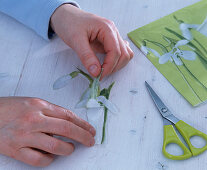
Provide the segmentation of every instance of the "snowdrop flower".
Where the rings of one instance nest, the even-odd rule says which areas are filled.
[[[177,43],[170,52],[166,53],[159,58],[159,62],[160,64],[164,64],[170,60],[171,61],[173,60],[174,61],[176,65],[183,65],[183,64],[180,58],[184,58],[186,60],[195,60],[196,58],[196,53],[192,51],[190,51],[180,50],[179,47],[182,46],[186,45],[190,42],[187,40],[181,40],[177,42]]]
[[[118,112],[118,108],[113,103],[107,99],[106,98],[105,96],[97,96],[97,92],[93,90],[93,85],[91,89],[90,87],[85,93],[82,98],[78,103],[76,106],[76,108],[84,108],[88,109],[99,108],[103,108],[104,106],[113,113],[117,113]]]
[[[104,96],[99,96],[100,85],[99,80],[101,75],[101,73],[97,79],[96,77],[93,81],[91,78],[88,78],[88,75],[81,70],[79,68],[78,71],[75,71],[69,74],[63,76],[57,79],[53,85],[53,89],[55,90],[60,89],[64,87],[69,84],[71,80],[81,74],[87,78],[88,79],[89,79],[90,84],[89,86],[82,95],[79,102],[76,104],[75,108],[84,108],[88,109],[93,108],[102,108],[105,106],[109,110],[114,113],[117,113],[118,111],[117,107]],[[0,77],[1,79],[1,75],[0,73]]]
[[[90,98],[91,88],[87,88],[86,90],[81,97],[79,102],[76,104],[75,108],[82,108],[86,107],[87,104]]]
[[[141,46],[140,50],[146,55],[147,55],[151,52],[153,55],[154,53],[154,56],[158,57],[159,59],[160,55],[157,51],[146,46]]]
[[[198,25],[191,24],[181,23],[180,26],[180,30],[182,31],[182,35],[188,40],[192,40],[193,38],[192,34],[190,30],[191,29],[195,29],[195,30],[200,26]]]
[[[191,29],[197,30],[199,32],[206,36],[207,36],[207,17],[201,25],[194,24],[190,24],[182,23],[180,25],[180,30],[182,31],[182,35],[188,40],[192,40],[193,38],[192,34],[190,30]]]
[[[118,111],[117,107],[104,96],[99,96],[99,86],[100,88],[99,80],[101,75],[101,73],[99,77],[94,79],[92,84],[90,88],[86,89],[86,90],[82,96],[80,100],[76,105],[76,108],[83,108],[90,109],[99,108],[103,108],[104,106],[113,113],[117,113]]]
[[[89,80],[89,86],[84,92],[81,97],[79,102],[77,103],[75,107],[78,108],[85,108],[86,110],[87,120],[96,130],[95,143],[98,144],[102,144],[104,140],[105,132],[105,126],[106,122],[105,115],[106,115],[108,110],[112,112],[112,113],[116,113],[119,111],[115,105],[110,101],[108,100],[111,89],[113,87],[114,83],[113,83],[107,88],[100,90],[100,85],[99,80],[101,76],[102,72],[101,73],[98,78],[93,79],[90,75],[77,68],[78,70],[71,73],[63,76],[57,79],[53,85],[53,89],[55,90],[60,89],[64,87],[70,83],[72,79],[78,76],[78,75],[82,75],[83,76]],[[0,79],[1,77],[1,72],[0,74]]]

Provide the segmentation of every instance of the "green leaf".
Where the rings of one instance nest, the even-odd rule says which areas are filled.
[[[91,98],[94,98],[95,99],[99,94],[100,89],[99,91],[100,87],[99,79],[97,78],[95,78],[92,84],[91,89]]]
[[[195,52],[197,55],[202,64],[205,68],[206,70],[207,68],[207,64],[205,60],[200,54],[200,52],[199,54],[196,50]]]
[[[103,70],[102,68],[101,72],[98,77],[93,80],[91,87],[91,98],[95,98],[94,99],[99,96],[100,92],[100,85],[99,81],[103,71]]]
[[[182,39],[186,39],[186,38],[174,31],[169,28],[165,27],[165,29],[169,32],[173,34],[179,38]]]
[[[177,19],[177,18],[174,14],[173,17],[179,24],[184,23],[184,21]]]
[[[203,45],[195,38],[194,37],[195,42],[199,43],[198,44],[207,55],[207,51]]]
[[[108,91],[108,89],[104,88],[105,89],[101,90],[100,94],[101,96],[105,96],[106,98],[106,94]]]
[[[154,41],[148,40],[144,40],[151,43],[159,47],[160,47],[163,52],[164,53],[168,53],[168,51],[166,47],[160,43]]]
[[[115,83],[114,81],[108,88],[104,88],[101,92],[100,95],[103,96],[105,96],[108,100],[109,98],[110,92]]]
[[[146,43],[147,42],[143,40],[142,43],[143,46],[147,46]]]
[[[206,91],[207,89],[207,87],[194,75],[188,68],[185,64],[182,58],[179,59],[183,62],[184,69],[185,68],[190,75],[202,86]]]
[[[164,35],[163,34],[163,39],[167,41],[168,43],[172,43],[176,44],[178,40],[168,37]]]
[[[182,77],[185,81],[189,87],[192,91],[193,93],[197,98],[200,102],[203,102],[192,86],[189,82],[186,77],[182,72],[177,65],[173,59],[173,63],[178,71],[179,71],[182,76]],[[183,62],[183,64],[184,64],[184,63]]]

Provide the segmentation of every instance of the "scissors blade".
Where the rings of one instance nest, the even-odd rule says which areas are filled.
[[[162,116],[163,120],[163,124],[164,126],[167,125],[173,125],[173,123],[167,119],[163,117]]]
[[[162,101],[160,98],[155,92],[149,84],[145,81],[145,84],[155,104],[163,118],[167,119],[168,120],[174,124],[175,124],[180,120],[178,119],[172,114],[168,108]]]

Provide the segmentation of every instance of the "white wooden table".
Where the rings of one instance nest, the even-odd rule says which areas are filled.
[[[163,126],[161,118],[145,88],[144,81],[147,80],[166,102],[167,105],[182,119],[196,128],[207,133],[207,104],[194,109],[166,80],[134,45],[130,42],[135,54],[134,58],[127,67],[115,74],[109,77],[102,82],[103,87],[108,86],[112,81],[116,82],[115,87],[112,91],[110,99],[120,107],[120,114],[109,114],[107,126],[106,140],[105,144],[88,148],[76,143],[76,151],[70,156],[66,157],[57,157],[55,161],[48,167],[42,169],[49,169],[62,170],[66,169],[75,170],[163,170],[184,170],[182,169],[202,170],[207,169],[207,152],[199,156],[183,161],[174,161],[166,159],[162,154]],[[0,13],[0,72],[5,72],[11,75],[7,78],[0,80],[0,96],[28,96],[39,97],[72,110],[85,119],[84,110],[75,110],[74,106],[80,95],[80,91],[87,86],[86,80],[79,78],[73,81],[71,85],[58,91],[52,91],[52,84],[58,77],[74,70],[74,65],[83,68],[76,54],[58,38],[54,38],[51,42],[47,42],[30,30],[4,14]],[[186,1],[176,0],[121,0],[117,1],[105,0],[78,0],[79,3],[84,10],[109,18],[115,22],[122,36],[127,39],[127,33],[137,28],[149,23],[186,6],[196,2],[199,0],[190,0]],[[22,170],[35,168],[1,155],[0,158],[0,169],[9,169]],[[128,92],[132,89],[137,89],[138,93],[134,94]]]

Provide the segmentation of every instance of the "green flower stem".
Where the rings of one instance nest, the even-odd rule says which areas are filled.
[[[78,67],[77,69],[79,72],[81,74],[87,78],[89,81],[91,85],[93,83],[93,81],[92,77],[80,69]]]
[[[106,123],[107,122],[108,110],[105,106],[104,108],[104,120],[102,134],[102,138],[101,143],[102,145],[105,139]],[[108,88],[109,89],[104,89],[102,90],[100,95],[102,95],[106,97],[106,99],[109,99],[110,94],[111,90],[114,85],[114,81]]]
[[[105,132],[106,126],[105,128],[108,114],[108,110],[105,106],[104,108],[104,120],[102,134],[102,138],[101,143],[102,145],[105,139]]]
[[[200,101],[201,102],[203,102],[196,92],[195,91],[186,78],[182,72],[176,64],[174,60],[173,59],[172,57],[173,62],[175,65],[177,69],[180,73],[185,81],[186,81],[187,85],[188,85],[195,95]]]

